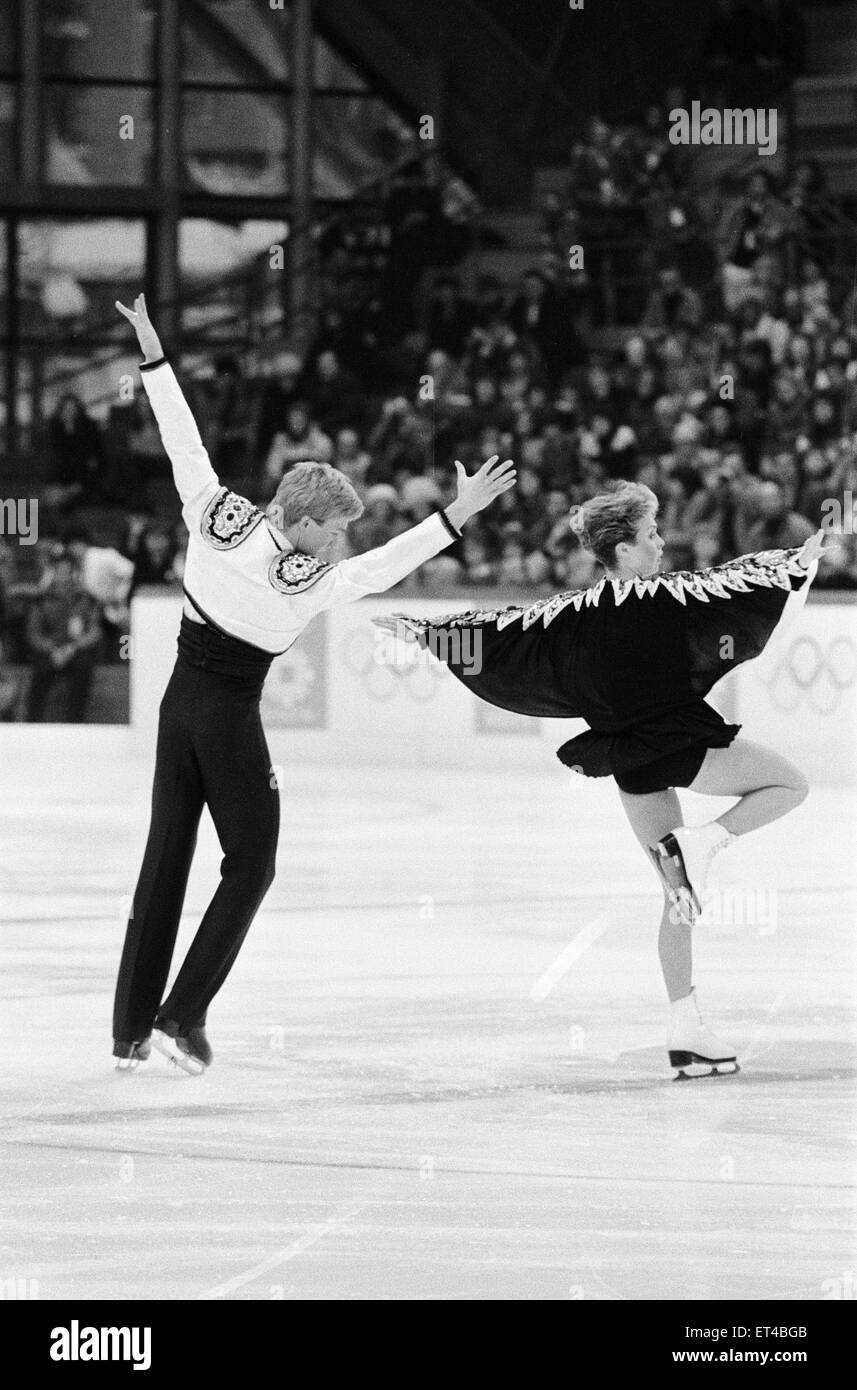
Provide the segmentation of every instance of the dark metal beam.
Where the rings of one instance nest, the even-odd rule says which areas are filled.
[[[293,0],[292,12],[293,68],[293,88],[291,105],[290,188],[293,219],[289,244],[290,291],[289,302],[292,330],[298,339],[308,338],[311,327],[314,282],[312,248],[313,195],[313,166],[314,17],[312,0]]]
[[[156,93],[157,115],[156,184],[160,196],[151,239],[154,253],[154,264],[148,267],[147,280],[152,283],[155,303],[164,307],[158,319],[163,335],[169,342],[174,343],[180,330],[180,317],[176,307],[179,285],[178,248],[182,160],[180,44],[180,0],[159,0],[157,63],[158,83]]]
[[[20,55],[19,104],[17,114],[17,185],[31,195],[38,194],[43,185],[42,164],[44,146],[41,43],[41,0],[19,0],[18,10]],[[20,386],[18,350],[9,350],[6,355],[4,382],[7,398],[7,441],[10,458],[16,458],[19,438],[17,415]],[[19,290],[17,228],[15,220],[10,218],[11,243],[8,248],[7,286],[9,293],[7,330],[12,344],[16,342],[19,326]]]
[[[42,161],[44,145],[43,130],[41,18],[42,0],[19,0],[18,9],[19,15],[20,61],[19,108],[17,114],[18,178],[26,187],[34,189],[42,185]]]
[[[274,80],[270,71],[242,41],[232,28],[219,19],[213,11],[198,0],[182,0],[182,9],[185,16],[204,37],[218,56],[239,72],[251,83],[269,84]],[[259,12],[259,19],[267,19],[269,12],[266,4]],[[276,19],[276,13],[270,12],[271,21]],[[288,18],[287,11],[277,12]]]

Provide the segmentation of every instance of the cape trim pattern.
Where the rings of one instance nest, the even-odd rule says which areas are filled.
[[[579,612],[583,606],[597,606],[608,585],[612,587],[616,608],[632,594],[644,599],[663,589],[685,607],[690,599],[707,604],[710,596],[729,599],[734,592],[749,593],[753,587],[778,588],[791,593],[791,577],[807,578],[807,570],[798,564],[799,548],[789,550],[777,550],[742,556],[730,562],[701,571],[679,571],[622,581],[605,577],[590,588],[564,592],[538,602],[527,608],[512,606],[498,610],[473,610],[426,619],[401,616],[400,621],[416,635],[428,629],[496,623],[498,632],[521,618],[524,631],[540,619],[545,629],[570,604]]]
[[[242,542],[263,521],[263,513],[247,499],[223,488],[212,500],[206,508],[201,519],[200,526],[203,539],[214,548],[221,551],[233,549]]]
[[[268,570],[269,581],[278,592],[289,595],[300,594],[312,587],[326,574],[332,570],[333,565],[316,557],[297,551],[280,553],[272,562]]]

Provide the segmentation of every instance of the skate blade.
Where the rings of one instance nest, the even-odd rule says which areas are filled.
[[[669,895],[671,904],[676,910],[680,923],[688,927],[693,927],[699,914],[694,907],[694,899],[692,893],[686,889],[670,890]]]
[[[116,1060],[114,1069],[119,1072],[131,1072],[136,1070],[140,1063],[140,1059],[136,1057],[122,1058]]]
[[[689,889],[677,889],[672,886],[663,869],[661,855],[656,847],[649,845],[647,850],[665,890],[667,898],[671,906],[677,910],[679,921],[684,925],[691,927],[695,924],[696,916],[693,906],[692,896]]]
[[[672,890],[664,873],[662,868],[660,855],[656,847],[648,845],[647,850],[650,857],[662,883],[672,896]]]
[[[676,896],[676,903],[686,924],[692,926],[702,910],[700,901],[689,879],[680,847],[673,834],[669,834],[659,841],[655,848],[660,860],[660,871],[666,885]]]
[[[188,1074],[194,1076],[201,1076],[205,1070],[205,1066],[196,1059],[190,1056],[178,1047],[174,1039],[156,1030],[152,1035],[152,1045],[174,1065]]]
[[[730,1076],[741,1072],[736,1059],[728,1059],[715,1062],[699,1058],[696,1054],[692,1054],[692,1060],[684,1061],[675,1061],[671,1055],[670,1063],[677,1070],[673,1081],[679,1081]]]

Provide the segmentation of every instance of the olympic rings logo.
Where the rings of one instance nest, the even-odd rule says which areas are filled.
[[[380,702],[386,702],[404,689],[412,700],[421,704],[429,703],[436,695],[438,681],[445,677],[446,671],[430,654],[416,643],[405,648],[407,655],[392,661],[383,655],[385,648],[380,642],[371,640],[364,631],[355,628],[346,637],[343,654],[345,665],[360,678],[361,686],[371,698]]]
[[[792,713],[807,699],[813,711],[820,714],[831,714],[837,709],[844,691],[852,688],[857,680],[857,648],[850,637],[840,634],[831,641],[826,650],[814,636],[804,635],[795,638],[769,675],[758,674],[776,708],[783,712]]]

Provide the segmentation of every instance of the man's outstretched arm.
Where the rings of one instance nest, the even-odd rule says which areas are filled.
[[[207,501],[220,484],[191,412],[172,369],[166,361],[161,343],[147,312],[143,294],[135,298],[133,311],[116,301],[116,306],[135,329],[145,359],[140,368],[147,394],[152,406],[164,446],[172,466],[175,484],[184,507],[195,501]]]
[[[295,570],[288,554],[283,555],[280,589],[288,595],[305,620],[322,610],[349,603],[367,595],[387,590],[454,541],[469,518],[490,505],[500,495],[514,486],[517,477],[512,460],[500,462],[495,454],[474,475],[468,476],[460,463],[456,463],[458,494],[444,511],[431,516],[378,548],[334,564],[300,557]]]

